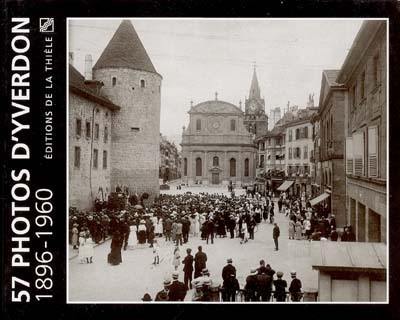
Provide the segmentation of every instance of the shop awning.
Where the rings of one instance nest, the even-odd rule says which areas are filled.
[[[331,195],[327,193],[322,193],[322,194],[313,199],[310,200],[311,207],[312,206],[313,206],[323,201],[329,197]]]
[[[286,180],[288,181],[284,181],[277,189],[279,191],[285,191],[295,182],[291,180]]]

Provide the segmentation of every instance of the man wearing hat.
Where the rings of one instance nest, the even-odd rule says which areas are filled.
[[[198,247],[198,251],[196,254],[194,259],[195,263],[195,267],[194,278],[201,276],[201,273],[204,268],[206,268],[207,255],[202,251],[202,246],[200,246]]]
[[[184,283],[187,289],[187,290],[192,289],[192,284],[191,284],[193,272],[193,263],[194,259],[192,255],[191,254],[191,249],[189,248],[185,251],[187,252],[187,256],[185,258],[182,262],[184,265],[183,272],[184,270]]]
[[[228,258],[227,261],[227,265],[223,267],[222,274],[223,282],[225,282],[228,278],[229,280],[230,275],[233,274],[236,276],[236,269],[232,264],[232,258]]]
[[[275,292],[274,296],[276,300],[276,301],[281,302],[286,300],[286,291],[287,283],[286,281],[282,279],[283,275],[283,272],[279,271],[277,273],[277,277],[278,279],[273,281],[274,286],[275,288]]]
[[[155,301],[169,301],[169,287],[171,284],[171,280],[169,279],[165,279],[163,285],[164,283],[164,288],[156,294]]]
[[[197,283],[193,286],[195,286],[195,290],[192,297],[192,301],[203,301],[203,290],[202,292],[203,284],[201,283]]]
[[[256,269],[252,269],[251,268],[250,273],[246,278],[245,293],[246,291],[245,297],[245,301],[257,301],[256,296],[257,278],[258,270]]]
[[[302,286],[301,282],[296,276],[296,271],[291,271],[291,276],[292,280],[289,289],[289,291],[291,295],[291,300],[295,302],[300,301],[302,293],[301,290]]]
[[[280,235],[280,230],[277,224],[278,223],[274,223],[273,234],[273,238],[275,246],[275,251],[278,251],[278,239]]]
[[[186,287],[184,283],[178,280],[179,276],[179,272],[175,271],[172,275],[172,279],[173,279],[172,283],[169,288],[169,301],[184,301],[185,296],[187,291]]]

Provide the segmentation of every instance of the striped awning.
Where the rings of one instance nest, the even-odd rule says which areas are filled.
[[[323,201],[329,197],[331,195],[325,192],[315,198],[310,200],[310,201],[311,206],[313,206]]]
[[[284,181],[277,189],[279,191],[285,191],[295,182],[291,180],[286,180],[288,181]]]

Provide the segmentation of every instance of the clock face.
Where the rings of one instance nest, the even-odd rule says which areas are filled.
[[[250,111],[254,112],[256,109],[256,105],[253,103],[251,103],[249,107]]]
[[[212,125],[212,126],[214,129],[218,129],[220,126],[220,122],[218,121],[214,121]]]

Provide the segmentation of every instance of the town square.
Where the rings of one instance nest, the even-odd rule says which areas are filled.
[[[68,161],[69,194],[68,239],[68,301],[75,303],[258,303],[385,302],[387,295],[387,20],[335,19],[125,19],[70,19],[68,23],[69,36]]]

